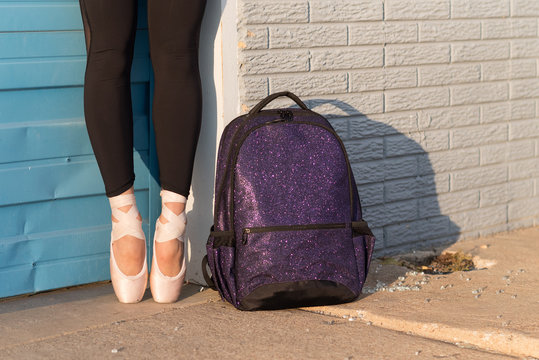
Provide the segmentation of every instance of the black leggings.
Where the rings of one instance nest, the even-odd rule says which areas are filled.
[[[200,28],[207,0],[147,0],[149,41],[150,56],[155,76],[155,82],[152,115],[154,127],[161,187],[188,197],[191,183],[195,153],[200,131],[202,110],[202,92],[198,61],[198,51]],[[119,195],[131,187],[135,179],[133,160],[133,116],[130,77],[137,20],[137,0],[79,0],[84,28],[87,56],[87,61],[84,84],[84,110],[86,126],[108,197]]]

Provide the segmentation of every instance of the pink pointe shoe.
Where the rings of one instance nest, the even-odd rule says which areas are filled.
[[[135,303],[141,300],[147,287],[148,274],[146,246],[144,246],[145,250],[144,261],[141,271],[135,275],[125,275],[119,268],[114,257],[112,243],[118,239],[126,235],[131,235],[138,238],[146,240],[145,235],[140,225],[142,221],[137,218],[138,214],[138,210],[136,204],[136,199],[134,194],[124,194],[109,198],[113,215],[119,222],[112,221],[112,226],[110,248],[110,269],[111,279],[114,291],[119,301],[123,303]],[[128,212],[117,209],[127,205],[132,205]]]
[[[176,302],[180,295],[184,280],[186,271],[185,264],[185,245],[182,253],[182,264],[179,273],[173,276],[167,276],[160,271],[156,258],[155,242],[163,242],[171,240],[175,238],[185,244],[184,236],[187,220],[184,209],[178,216],[165,205],[166,202],[179,202],[186,203],[186,197],[182,195],[166,190],[161,190],[160,194],[162,198],[162,215],[169,221],[163,225],[157,218],[153,244],[153,251],[152,264],[150,274],[150,286],[152,295],[155,301],[159,303],[171,303]]]

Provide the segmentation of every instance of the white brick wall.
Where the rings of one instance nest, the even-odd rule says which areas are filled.
[[[353,169],[366,219],[372,226],[378,238],[377,253],[391,252],[535,225],[539,225],[539,0],[238,0],[238,66],[241,108],[246,111],[268,94],[288,89],[298,95],[314,110],[326,116],[344,141]],[[280,98],[270,104],[268,108],[293,105],[287,98]]]

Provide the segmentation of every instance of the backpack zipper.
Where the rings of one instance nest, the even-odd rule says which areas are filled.
[[[243,228],[242,243],[245,245],[247,242],[248,235],[251,233],[267,232],[274,231],[284,231],[297,230],[320,229],[345,228],[346,224],[344,223],[327,223],[325,224],[315,224],[293,225],[285,225],[271,226],[253,227],[249,227]]]

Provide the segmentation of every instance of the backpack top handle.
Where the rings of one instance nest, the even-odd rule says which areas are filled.
[[[276,98],[282,96],[286,96],[288,97],[297,103],[302,109],[309,110],[309,108],[300,100],[298,96],[289,91],[280,91],[282,92],[277,92],[267,96],[267,97],[259,102],[255,107],[250,110],[248,114],[251,115],[255,114],[262,110],[263,106],[264,107]]]

